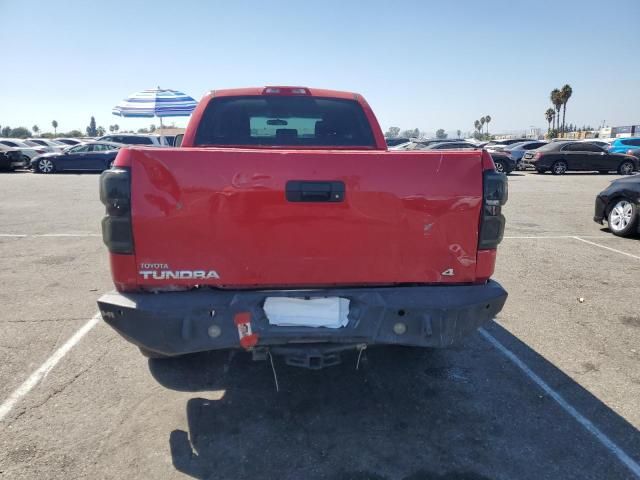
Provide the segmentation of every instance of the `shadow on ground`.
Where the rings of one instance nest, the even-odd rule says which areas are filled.
[[[210,353],[165,361],[149,361],[152,374],[162,385],[179,391],[204,392],[186,404],[188,431],[176,430],[169,434],[169,445],[175,469],[197,479],[294,479],[373,480],[592,479],[631,478],[631,472],[608,450],[483,338],[476,334],[465,346],[447,350],[431,350],[392,348],[368,349],[359,370],[355,370],[356,356],[345,357],[343,365],[313,372],[275,363],[281,391],[276,393],[270,364],[252,361],[247,354]],[[639,457],[640,437],[636,429],[566,375],[495,323],[487,330],[515,354],[631,456]]]

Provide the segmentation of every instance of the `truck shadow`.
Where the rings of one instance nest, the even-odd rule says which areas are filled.
[[[175,390],[204,393],[186,402],[188,430],[173,430],[168,441],[175,469],[196,479],[257,478],[291,479],[324,478],[337,480],[394,479],[417,480],[477,480],[503,478],[628,478],[630,472],[590,433],[560,407],[494,347],[477,334],[462,347],[446,350],[390,348],[368,349],[359,370],[355,370],[356,356],[347,357],[341,366],[315,371],[288,367],[275,360],[280,389],[277,393],[270,364],[252,361],[247,354],[207,353],[163,362],[150,361],[151,374],[164,386]],[[639,431],[549,362],[494,322],[487,331],[522,360],[615,443],[629,454],[640,452]]]

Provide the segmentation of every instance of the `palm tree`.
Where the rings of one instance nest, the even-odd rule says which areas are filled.
[[[551,128],[551,122],[554,120],[555,116],[555,112],[553,108],[548,108],[545,113],[545,117],[548,123],[548,133],[550,132]]]
[[[457,136],[459,140],[461,137],[461,132],[462,134],[461,130],[458,129],[457,132]]]
[[[474,121],[475,130],[478,131],[479,131],[480,127],[480,122],[477,120]]]
[[[120,127],[119,126],[118,124],[114,124],[114,131],[117,133],[118,132]]]
[[[553,89],[550,95],[550,99],[555,108],[556,112],[556,121],[554,127],[558,131],[560,127],[560,111],[562,104],[562,95],[560,89]]]
[[[481,134],[483,129],[483,128],[486,121],[485,117],[481,117],[480,120],[480,126]]]
[[[58,123],[56,120],[53,120],[52,123],[51,123],[54,129],[54,135],[57,135],[57,131]]]
[[[569,84],[565,84],[562,88],[560,92],[561,92],[561,97],[563,106],[562,125],[562,130],[564,133],[565,129],[565,123],[566,105],[568,101],[572,95],[572,89],[570,85]]]
[[[35,124],[32,128],[33,131],[36,136],[39,132],[39,127],[36,125]]]
[[[488,136],[489,134],[489,124],[492,119],[491,120],[491,116],[487,115],[485,116],[485,120],[487,127],[486,132]]]

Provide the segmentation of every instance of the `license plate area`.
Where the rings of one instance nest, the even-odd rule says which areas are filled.
[[[338,297],[302,298],[278,297],[267,297],[264,304],[264,311],[270,325],[278,327],[293,327],[326,328],[335,329],[345,327],[348,323],[349,306],[350,300],[346,298]]]

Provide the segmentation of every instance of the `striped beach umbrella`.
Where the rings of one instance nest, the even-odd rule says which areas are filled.
[[[196,100],[182,92],[175,90],[159,88],[144,90],[133,94],[119,103],[113,108],[112,113],[119,116],[129,118],[145,118],[158,117],[160,120],[160,126],[162,130],[162,117],[190,116],[197,104]]]

